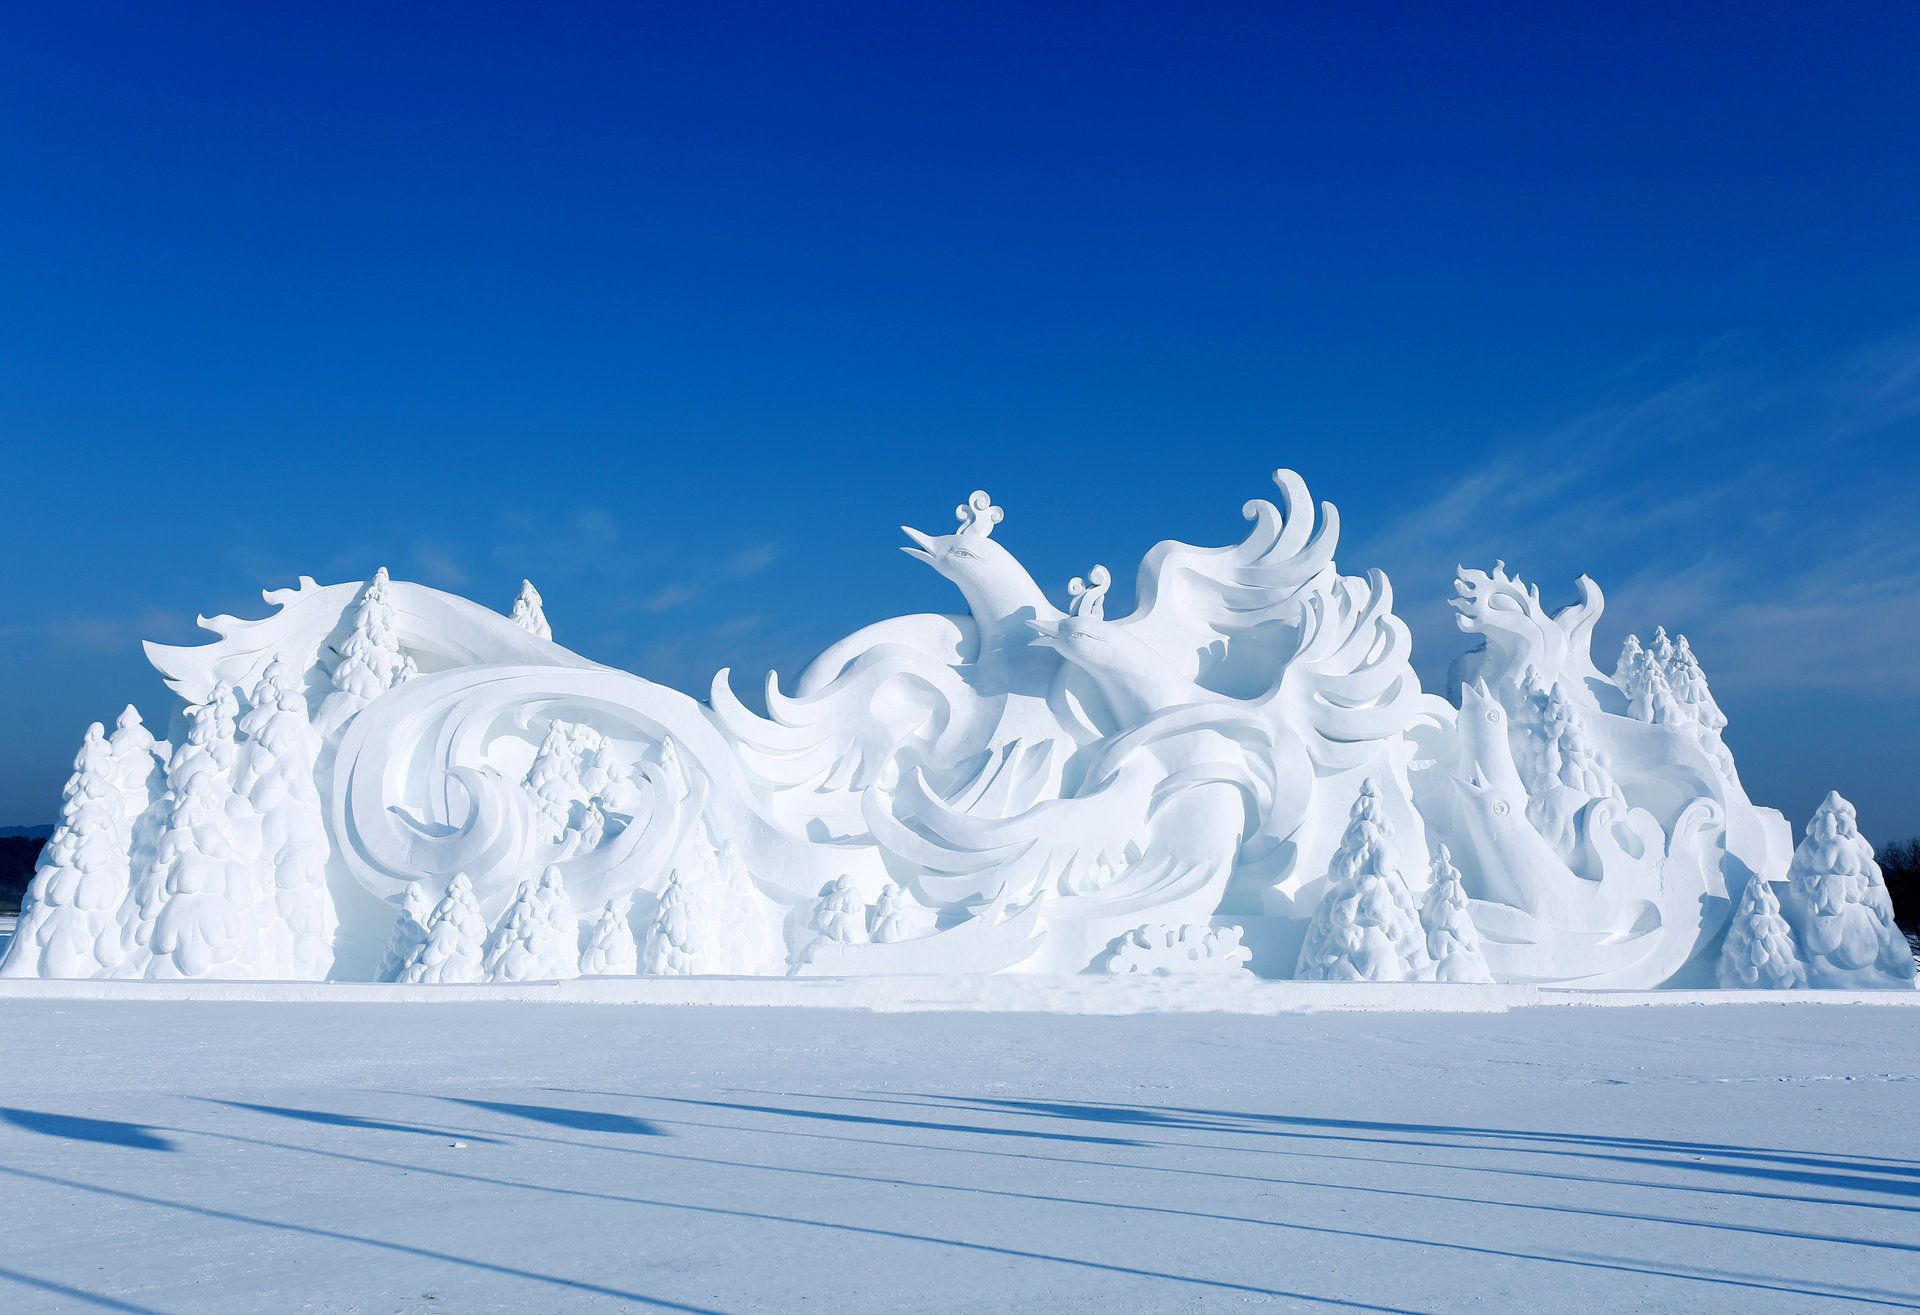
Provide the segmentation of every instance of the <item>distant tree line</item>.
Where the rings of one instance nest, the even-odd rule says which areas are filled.
[[[1911,937],[1920,937],[1920,837],[1883,845],[1876,854],[1894,909],[1896,922]]]
[[[17,911],[41,851],[47,842],[45,837],[31,836],[0,836],[0,915]]]

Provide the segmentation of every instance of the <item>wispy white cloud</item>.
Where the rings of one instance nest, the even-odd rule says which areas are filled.
[[[1724,356],[1644,396],[1609,401],[1548,430],[1504,444],[1378,532],[1354,536],[1342,559],[1386,566],[1401,587],[1395,604],[1414,630],[1423,673],[1434,680],[1466,642],[1456,634],[1435,563],[1487,565],[1502,557],[1553,597],[1570,596],[1574,574],[1594,572],[1609,596],[1601,644],[1657,623],[1689,631],[1714,680],[1757,690],[1805,688],[1920,696],[1920,557],[1911,534],[1910,496],[1876,478],[1872,448],[1888,427],[1920,417],[1920,338],[1877,341],[1790,377]]]

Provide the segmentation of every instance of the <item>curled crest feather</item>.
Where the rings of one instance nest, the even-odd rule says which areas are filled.
[[[1069,581],[1068,592],[1072,599],[1071,610],[1073,615],[1079,617],[1103,618],[1105,614],[1105,598],[1111,583],[1111,574],[1104,565],[1096,564],[1086,578],[1074,577]]]
[[[994,527],[1003,521],[1005,516],[1003,509],[993,504],[989,495],[984,490],[975,490],[969,496],[967,501],[956,507],[956,516],[959,523],[958,533],[990,536]]]

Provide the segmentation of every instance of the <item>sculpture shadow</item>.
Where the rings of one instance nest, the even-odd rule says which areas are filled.
[[[1278,1220],[1251,1215],[984,1185],[931,1182],[900,1176],[878,1177],[846,1172],[677,1155],[666,1157],[716,1165],[928,1189],[1144,1216],[1177,1216],[1224,1224],[1458,1251],[1503,1261],[1525,1261],[1741,1289],[1918,1309],[1902,1292],[1862,1286],[1824,1289],[1781,1276],[1715,1270],[1672,1263],[1664,1265],[1590,1253],[1534,1251],[1519,1247],[1436,1241],[1338,1225],[1335,1221]],[[1579,1216],[1903,1252],[1920,1250],[1905,1242],[1574,1205],[1467,1197],[1457,1193],[1334,1183],[1257,1174],[1230,1174],[1168,1166],[865,1138],[851,1134],[699,1123],[688,1125],[714,1131],[821,1139],[926,1152],[980,1154],[1056,1163],[1079,1169],[1101,1167],[1129,1171],[1185,1174],[1331,1192],[1386,1196],[1456,1205],[1473,1204],[1558,1215]],[[821,1113],[746,1102],[704,1101],[635,1092],[581,1091],[572,1094],[621,1097],[759,1114],[813,1116]],[[1093,1106],[1099,1121],[1179,1122],[1179,1112]],[[952,1126],[931,1121],[885,1120],[855,1115],[855,1122],[938,1128]],[[1195,1149],[1190,1142],[1128,1142],[1141,1148],[1180,1151]],[[1586,1177],[1575,1181],[1625,1187],[1651,1187],[1660,1185]],[[971,1132],[1018,1138],[1022,1130],[975,1126]],[[1404,1158],[1385,1162],[1419,1167],[1421,1161]],[[813,1095],[809,1099],[864,1099]],[[1560,1179],[1555,1174],[1523,1175]],[[1301,1154],[1277,1149],[1270,1154]],[[869,1231],[846,1225],[849,1232]]]
[[[1341,1140],[1450,1149],[1497,1150],[1526,1155],[1550,1155],[1899,1197],[1920,1197],[1920,1163],[1888,1157],[1841,1157],[1729,1144],[1561,1131],[1540,1131],[1238,1112],[1198,1108],[1144,1106],[1098,1102],[1067,1102],[904,1092],[886,1094],[944,1109],[1009,1112],[1037,1118],[1229,1133],[1242,1136],[1296,1138],[1331,1132]]]
[[[993,1137],[1120,1147],[1145,1147],[1154,1144],[1130,1139],[1097,1135],[965,1124],[927,1119],[865,1115],[810,1109],[788,1105],[770,1105],[664,1096],[637,1097],[635,1093],[605,1092],[581,1092],[573,1094],[607,1095],[619,1098],[640,1098],[690,1107],[743,1112],[837,1124],[983,1135]]]
[[[496,1139],[464,1131],[457,1132],[422,1124],[396,1122],[334,1112],[267,1105],[205,1097],[191,1097],[199,1102],[317,1125],[427,1136],[444,1139],[459,1137],[482,1144],[497,1145],[502,1144]]]
[[[435,1095],[436,1100],[486,1112],[575,1131],[657,1137],[666,1135],[656,1125],[646,1120],[625,1114],[564,1107],[535,1105]]]
[[[146,1125],[17,1108],[0,1108],[0,1122],[37,1134],[78,1141],[173,1153],[179,1149],[173,1142]]]

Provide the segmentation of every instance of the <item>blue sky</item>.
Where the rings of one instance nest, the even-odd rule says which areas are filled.
[[[1343,568],[1386,567],[1431,680],[1462,646],[1443,608],[1454,565],[1502,558],[1558,599],[1585,570],[1609,593],[1602,648],[1658,622],[1689,633],[1715,686],[1750,793],[1802,822],[1827,787],[1855,798],[1870,837],[1920,833],[1920,552],[1912,529],[1920,450],[1920,8],[1908,6],[799,5],[144,6],[76,3],[12,8],[0,49],[0,431],[12,484],[0,550],[0,823],[49,821],[80,730],[132,699],[156,717],[166,706],[136,641],[190,639],[195,612],[259,614],[258,588],[392,571],[505,607],[523,573],[543,589],[558,637],[589,656],[694,690],[725,664],[750,688],[874,617],[954,606],[946,585],[896,550],[900,521],[942,529],[968,489],[984,485],[1009,512],[1000,536],[1047,582],[1106,561],[1128,591],[1139,554],[1160,537],[1224,543],[1273,465],[1292,465],[1344,512]]]

